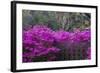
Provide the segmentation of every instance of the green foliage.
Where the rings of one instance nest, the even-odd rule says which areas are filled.
[[[22,14],[23,20],[23,26],[26,25],[30,25],[41,24],[46,25],[53,29],[54,30],[63,29],[69,31],[71,31],[75,28],[85,29],[86,28],[90,28],[90,23],[91,17],[89,13],[83,13],[69,12],[61,12],[47,11],[39,11],[27,10],[23,10]]]

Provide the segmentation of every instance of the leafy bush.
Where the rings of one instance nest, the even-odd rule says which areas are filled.
[[[77,30],[79,29],[72,31],[74,32],[70,32],[60,29],[62,30],[57,30],[55,31],[45,25],[39,25],[37,24],[33,26],[27,26],[23,31],[23,62],[32,62],[47,61],[51,61],[68,60],[74,60],[78,59],[76,60],[85,59],[91,59],[91,49],[90,49],[91,34],[90,29],[86,30],[81,30],[83,31]],[[74,56],[76,55],[76,57],[72,57]]]

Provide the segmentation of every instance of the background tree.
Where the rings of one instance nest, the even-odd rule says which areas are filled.
[[[41,11],[27,10],[23,10],[22,15],[23,19],[22,17],[23,21],[23,26],[27,25],[31,25],[42,24],[48,26],[54,30],[62,29],[68,31],[73,31],[73,30],[78,28],[82,30],[87,28],[91,28],[90,27],[91,22],[90,24],[91,16],[89,13],[85,13],[73,12],[62,12],[48,11]]]

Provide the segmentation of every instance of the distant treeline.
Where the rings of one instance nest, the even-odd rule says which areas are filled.
[[[48,11],[41,11],[27,10],[23,10],[22,13],[23,27],[29,25],[34,25],[39,24],[46,25],[54,30],[63,29],[67,31],[73,31],[73,30],[78,28],[82,30],[83,29],[90,28],[90,23],[91,25],[90,21],[91,23],[90,19],[91,21],[91,14],[89,13],[85,13],[71,12],[62,12]]]

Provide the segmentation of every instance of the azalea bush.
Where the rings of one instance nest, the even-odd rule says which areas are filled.
[[[49,26],[43,25],[37,25],[39,24],[32,26],[28,26],[23,29],[23,52],[22,56],[23,58],[23,62],[35,62],[48,61],[52,61],[69,60],[78,60],[91,59],[91,48],[90,50],[91,42],[91,33],[90,29],[78,30],[80,29],[72,31],[67,31],[60,29],[55,31],[48,27]]]

